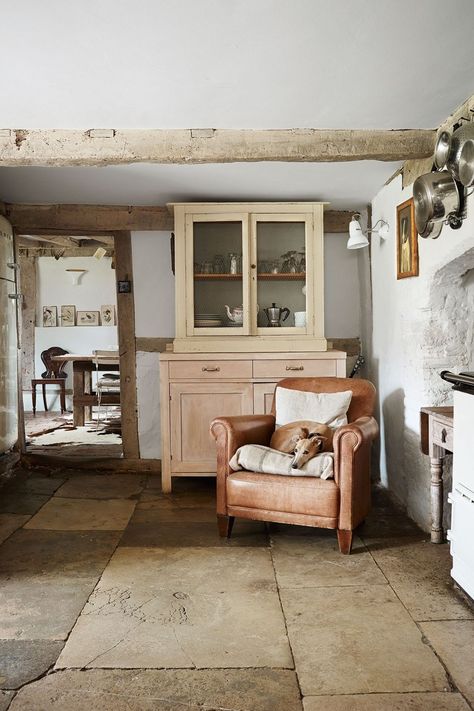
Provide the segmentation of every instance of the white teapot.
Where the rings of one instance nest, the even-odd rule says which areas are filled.
[[[230,321],[237,324],[243,324],[243,306],[231,307],[225,305],[227,316]]]
[[[228,319],[232,322],[239,325],[243,324],[243,317],[244,311],[243,306],[231,307],[225,304],[225,307]],[[257,314],[259,311],[259,307],[257,304]]]

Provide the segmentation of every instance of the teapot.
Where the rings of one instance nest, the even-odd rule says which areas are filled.
[[[243,324],[243,306],[230,307],[227,305],[225,305],[227,316],[230,321],[237,324]]]
[[[225,305],[227,316],[230,321],[236,324],[243,325],[243,315],[244,311],[243,306],[231,307]],[[260,306],[256,305],[257,314],[259,311],[259,307]]]
[[[265,314],[268,320],[268,325],[272,327],[280,327],[282,322],[284,322],[288,317],[291,311],[286,307],[277,307],[274,301],[271,307],[264,309]]]

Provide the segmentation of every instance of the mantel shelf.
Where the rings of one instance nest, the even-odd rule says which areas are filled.
[[[306,277],[306,273],[258,273],[257,278],[261,280],[299,281],[305,281]],[[242,274],[216,274],[194,274],[194,280],[208,280],[210,281],[215,280],[242,280]]]

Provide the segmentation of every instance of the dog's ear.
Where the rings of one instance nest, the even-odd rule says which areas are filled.
[[[309,436],[309,429],[306,427],[302,427],[301,430],[300,439],[307,439]]]
[[[309,434],[308,433],[308,438],[310,439],[314,437],[317,437],[322,440],[327,440],[327,437],[324,436],[317,432],[313,432]]]

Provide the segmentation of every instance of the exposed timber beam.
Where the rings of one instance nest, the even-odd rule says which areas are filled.
[[[75,230],[90,231],[169,230],[173,230],[173,218],[166,207],[107,206],[101,205],[46,205],[6,204],[6,217],[19,233],[23,232],[28,234],[37,233],[36,230],[49,230],[66,231]]]
[[[112,236],[99,231],[120,231],[143,230],[170,231],[174,229],[174,218],[165,206],[115,206],[93,205],[56,205],[6,204],[4,213],[19,234],[44,235],[49,237],[53,234],[70,236],[74,234],[83,236],[85,231],[97,241],[113,247]],[[356,211],[342,211],[324,210],[324,233],[339,233],[346,232],[352,215]]]
[[[301,162],[339,162],[364,160],[395,161],[424,158],[433,154],[436,130],[419,129],[385,130],[267,129],[262,130],[240,129],[212,129],[139,129],[94,131],[51,129],[38,130],[12,129],[0,138],[0,166],[99,166],[125,164],[141,162],[167,164],[222,163],[272,161]]]

